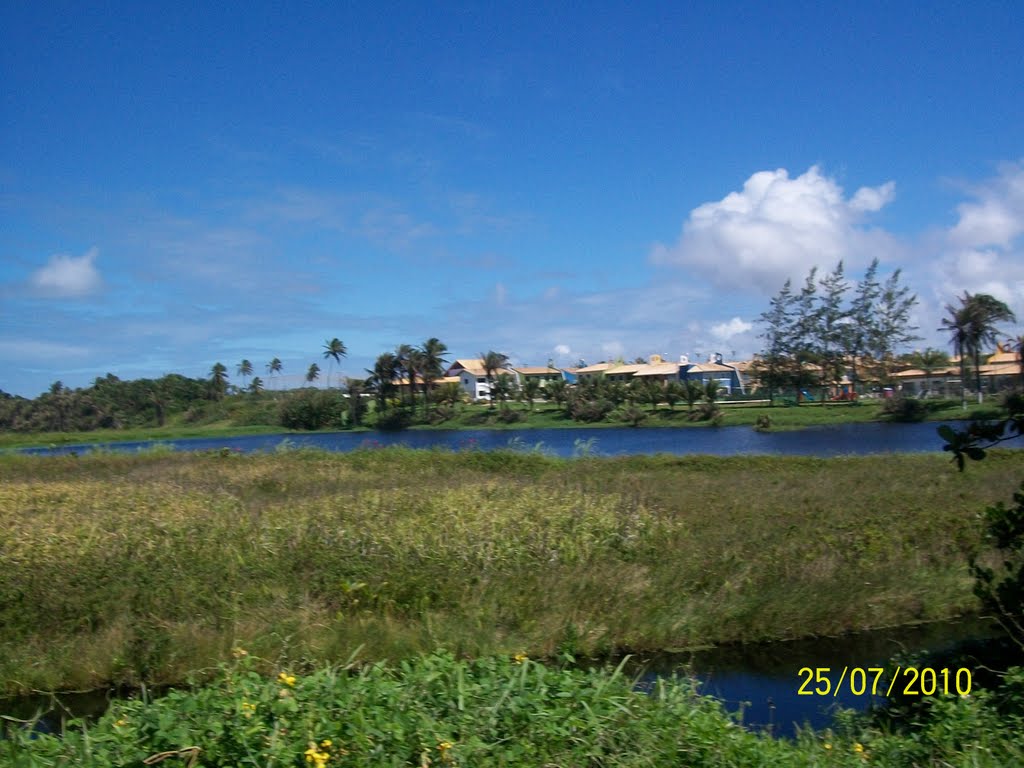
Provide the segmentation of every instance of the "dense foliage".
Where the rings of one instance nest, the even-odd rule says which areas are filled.
[[[442,652],[397,663],[307,669],[275,665],[252,658],[244,648],[235,648],[236,663],[221,667],[214,680],[191,691],[177,691],[151,701],[116,701],[96,725],[72,722],[61,736],[34,733],[8,722],[6,741],[0,741],[0,766],[6,768],[64,766],[95,768],[158,763],[209,767],[272,766],[504,766],[511,768],[562,766],[687,766],[860,768],[865,765],[899,768],[1008,766],[1024,762],[1021,716],[998,712],[987,693],[934,700],[931,715],[910,733],[892,732],[872,726],[866,719],[845,718],[835,731],[801,733],[795,743],[745,731],[711,698],[697,696],[693,683],[684,678],[661,680],[642,693],[619,668],[587,671],[537,664],[522,654],[464,661]]]

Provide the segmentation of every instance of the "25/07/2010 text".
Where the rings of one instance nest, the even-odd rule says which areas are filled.
[[[845,684],[851,695],[883,695],[887,697],[893,694],[911,696],[925,696],[954,694],[965,696],[970,693],[972,682],[971,670],[966,668],[948,669],[897,667],[891,677],[886,678],[886,669],[879,667],[864,668],[847,666],[842,668],[838,682],[833,686],[832,679],[838,668],[823,667],[817,668],[803,667],[797,674],[804,679],[798,690],[799,695],[837,696]],[[902,686],[897,683],[903,677]]]

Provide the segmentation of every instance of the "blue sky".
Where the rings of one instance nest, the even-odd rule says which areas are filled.
[[[964,290],[992,292],[1024,318],[1024,17],[1018,3],[537,3],[479,4],[363,3],[9,3],[0,14],[0,390],[33,397],[55,380],[81,387],[109,371],[126,379],[175,372],[204,377],[214,363],[251,359],[259,373],[275,355],[296,379],[320,356],[325,339],[340,337],[350,350],[341,372],[358,378],[380,352],[437,335],[459,358],[496,348],[523,365],[661,354],[748,356],[760,348],[755,319],[788,276],[801,281],[813,264],[829,270],[841,257],[853,278],[877,255],[886,274],[899,267],[921,300],[915,316],[924,344],[947,345],[936,329],[944,305]]]

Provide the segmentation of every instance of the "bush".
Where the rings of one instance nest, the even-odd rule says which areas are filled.
[[[908,397],[896,397],[883,401],[882,413],[892,421],[901,422],[919,422],[925,419],[929,411],[928,406],[920,400]]]
[[[404,409],[393,409],[378,415],[376,427],[380,430],[387,431],[398,431],[408,428],[411,424],[412,418],[409,412]]]
[[[307,388],[290,394],[280,405],[279,415],[280,425],[290,429],[313,430],[334,426],[343,426],[344,404],[338,391],[322,390]]]
[[[597,422],[602,420],[614,409],[614,405],[611,401],[604,399],[596,399],[592,400],[577,400],[570,405],[570,414],[574,420],[585,422]]]
[[[641,409],[635,406],[627,406],[617,410],[614,414],[616,420],[627,423],[634,427],[638,427],[640,423],[647,419],[648,414]]]
[[[706,402],[700,404],[692,411],[688,414],[687,418],[691,421],[710,421],[717,426],[721,424],[724,418],[724,415],[721,409],[716,403]]]
[[[502,408],[497,415],[497,420],[501,422],[501,423],[510,424],[518,423],[526,420],[527,416],[524,412]]]
[[[429,423],[433,425],[439,424],[451,420],[455,415],[455,410],[450,404],[441,404],[434,407],[430,412],[428,418]]]

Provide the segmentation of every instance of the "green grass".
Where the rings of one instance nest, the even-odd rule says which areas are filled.
[[[1020,715],[1000,714],[987,693],[936,701],[929,716],[908,731],[886,731],[863,719],[845,717],[835,731],[802,732],[794,742],[746,732],[711,699],[698,696],[687,679],[660,680],[649,694],[638,692],[620,670],[557,669],[519,657],[460,660],[449,653],[435,653],[396,664],[302,668],[245,657],[219,669],[210,684],[151,700],[116,701],[98,723],[71,722],[61,735],[38,734],[9,724],[6,740],[0,740],[0,768],[73,766],[88,768],[150,764],[221,766],[384,766],[493,766],[497,767],[610,766],[620,768],[728,766],[732,768],[858,768],[869,765],[893,768],[992,768],[1024,763]]]
[[[218,454],[92,455],[81,457],[0,457],[0,685],[9,690],[76,688],[116,682],[179,682],[189,671],[222,661],[238,642],[262,655],[325,659],[399,659],[440,647],[471,656],[520,651],[544,657],[567,651],[603,654],[622,649],[659,649],[826,634],[948,617],[976,607],[965,562],[981,546],[978,513],[987,504],[1010,497],[1024,471],[1024,453],[1002,451],[960,475],[944,456],[905,455],[831,459],[787,457],[645,457],[563,460],[529,454],[385,449],[339,455],[312,451],[222,457]]]

